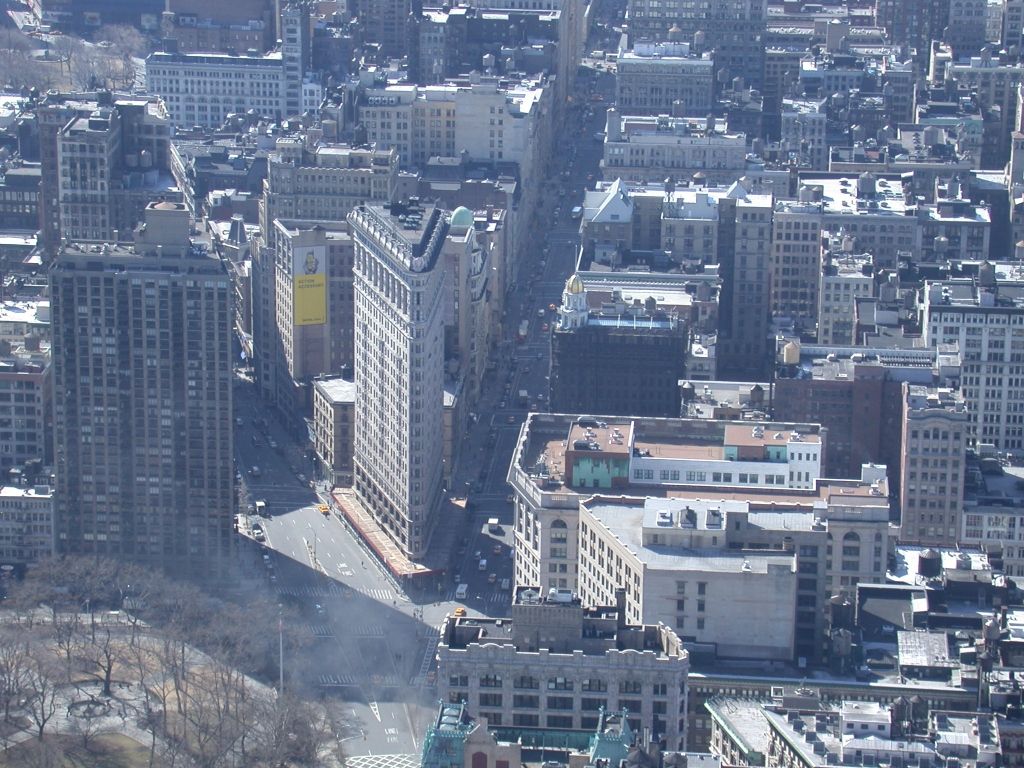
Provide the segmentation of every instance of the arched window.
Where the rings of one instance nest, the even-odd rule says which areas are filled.
[[[565,543],[568,538],[568,527],[564,520],[556,519],[550,525],[550,539],[551,543]]]
[[[856,532],[850,531],[843,536],[843,546],[842,553],[844,557],[860,557],[860,537]]]

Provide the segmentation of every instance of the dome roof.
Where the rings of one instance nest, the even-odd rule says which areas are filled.
[[[457,228],[472,228],[474,225],[474,219],[472,211],[463,206],[459,206],[452,213],[450,222],[450,226]]]
[[[567,282],[566,287],[566,291],[571,294],[579,294],[584,292],[584,286],[581,280],[577,274],[573,274]]]

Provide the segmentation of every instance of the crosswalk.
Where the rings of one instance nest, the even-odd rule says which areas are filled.
[[[420,667],[410,680],[410,687],[417,687],[426,684],[430,675],[434,669],[436,649],[438,644],[438,638],[436,633],[431,641],[426,642],[421,660]]]
[[[388,687],[394,687],[399,685],[399,680],[396,674],[376,674],[370,675],[368,680],[360,680],[355,675],[347,674],[324,674],[319,676],[318,681],[320,686],[325,687],[336,687],[359,686],[367,682],[373,686]]]
[[[313,635],[320,638],[327,638],[334,637],[335,633],[333,629],[327,625],[319,624],[311,624],[310,629]]]
[[[347,635],[357,637],[383,637],[386,633],[386,629],[384,625],[378,624],[361,624],[348,627]]]
[[[505,592],[499,591],[478,597],[472,595],[466,607],[470,607],[481,599],[489,606],[494,606],[509,605],[511,602],[511,596]],[[455,595],[455,590],[449,590],[445,598],[444,602],[456,602],[465,603],[465,600],[458,600]]]
[[[350,675],[321,675],[319,678],[319,685],[326,687],[340,687],[357,685],[355,678]]]
[[[351,596],[353,592],[357,592],[365,596],[370,597],[382,602],[392,601],[400,596],[391,588],[349,587],[333,584],[325,586],[316,586],[304,585],[296,587],[283,587],[278,590],[281,595],[300,597],[346,597]]]

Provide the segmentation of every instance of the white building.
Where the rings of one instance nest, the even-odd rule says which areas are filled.
[[[672,626],[685,642],[700,643],[717,656],[787,660],[820,658],[825,650],[827,601],[835,594],[852,595],[857,583],[884,583],[888,555],[897,530],[890,525],[885,468],[866,464],[859,481],[820,480],[813,491],[756,489],[676,489],[656,497],[598,496],[579,502],[579,592],[584,601],[605,601],[617,584],[625,586],[627,615],[630,621],[659,622]],[[762,628],[756,635],[736,633],[740,618]]]
[[[977,279],[961,278],[927,282],[922,292],[922,332],[927,345],[958,343],[963,359],[961,387],[970,417],[973,444],[990,444],[1001,450],[1020,454],[1024,449],[1024,388],[1021,377],[1024,372],[1024,274],[1018,265],[982,262]]]
[[[485,162],[519,162],[525,179],[534,168],[533,158],[545,157],[551,118],[551,92],[546,80],[506,81],[490,78],[471,83],[422,86],[402,84],[368,89],[357,104],[358,120],[366,130],[368,140],[385,149],[393,148],[398,151],[402,165],[406,167],[423,167],[431,157],[458,157],[464,152],[470,160]]]
[[[817,326],[817,340],[819,344],[850,346],[855,344],[855,306],[857,298],[874,296],[873,258],[871,254],[856,253],[854,238],[838,236],[834,238],[825,234],[828,244],[822,246],[824,252],[819,283]]]
[[[425,554],[439,507],[443,466],[437,442],[443,431],[445,269],[442,251],[449,226],[449,214],[433,206],[406,206],[395,203],[388,207],[359,206],[348,217],[354,244],[356,409],[354,450],[355,488],[362,503],[408,557],[415,558]]]
[[[281,52],[274,52],[259,56],[210,53],[177,53],[155,52],[146,59],[146,89],[163,97],[170,117],[177,125],[215,128],[221,126],[228,115],[252,111],[277,121],[286,116],[285,102],[286,80]]]
[[[704,175],[707,184],[730,184],[742,175],[746,165],[746,135],[740,132],[729,131],[728,126],[713,119],[659,116],[641,116],[622,114],[614,107],[608,108],[602,165],[603,174],[609,181],[617,178],[629,181],[661,181],[667,176],[688,181],[697,171]]]
[[[797,595],[797,557],[794,551],[744,551],[726,549],[729,509],[746,509],[742,502],[714,502],[655,499],[611,499],[596,497],[580,504],[579,590],[584,602],[607,602],[607,595],[623,584],[627,592],[627,616],[671,625],[680,636],[694,642],[713,645],[718,656],[788,660],[793,657]],[[737,631],[737,618],[741,616],[758,626],[757,633]]]
[[[516,495],[515,526],[516,583],[576,589],[579,500],[603,489],[642,495],[667,493],[676,487],[707,487],[709,493],[755,489],[815,489],[820,473],[825,436],[816,425],[731,423],[696,419],[592,419],[560,415],[532,414],[524,426],[507,477]]]
[[[685,42],[654,42],[638,40],[632,49],[619,51],[616,67],[616,104],[625,114],[655,114],[706,115],[713,105],[714,65],[713,55],[692,53],[690,44]]]
[[[782,100],[780,146],[785,150],[793,154],[803,164],[815,170],[826,170],[828,166],[828,144],[826,136],[827,115],[826,110],[826,101],[821,99],[794,99],[786,98]]]

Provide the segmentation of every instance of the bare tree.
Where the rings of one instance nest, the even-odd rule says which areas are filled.
[[[71,734],[77,737],[81,744],[82,749],[89,751],[95,746],[94,742],[97,737],[113,730],[103,718],[83,716],[69,718],[68,727]]]
[[[26,678],[26,702],[29,715],[36,728],[38,741],[42,741],[45,729],[57,711],[58,687],[55,681],[54,669],[43,656],[34,656],[29,666]]]
[[[0,636],[0,707],[3,711],[3,719],[5,723],[11,722],[11,707],[21,700],[29,686],[30,654],[28,643],[25,639],[5,631]]]
[[[65,679],[70,682],[72,680],[75,660],[85,640],[79,612],[77,610],[70,612],[55,613],[52,622],[52,635],[55,647],[55,652],[63,659],[65,667]]]
[[[92,641],[84,645],[81,652],[81,656],[88,666],[88,673],[102,684],[102,695],[109,698],[112,694],[111,686],[115,667],[121,660],[122,644],[112,632],[110,626],[102,626],[95,634]]]
[[[69,74],[72,72],[73,65],[78,59],[81,54],[85,51],[85,47],[81,40],[71,36],[65,35],[61,35],[56,38],[49,47],[49,55],[56,59],[61,65],[62,72],[66,67]]]
[[[93,36],[96,41],[109,43],[111,51],[119,56],[142,57],[148,52],[149,46],[145,37],[134,27],[127,25],[102,25]]]

